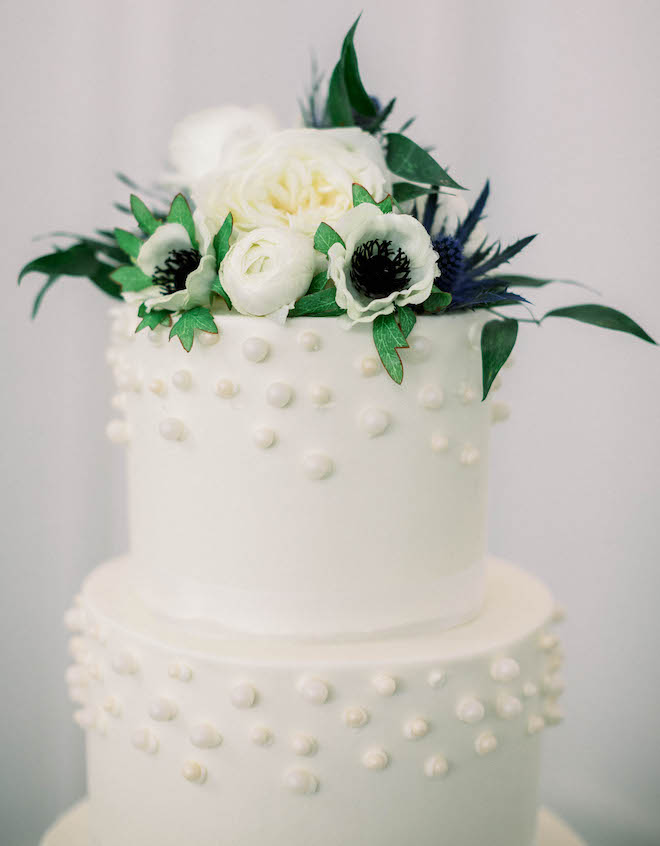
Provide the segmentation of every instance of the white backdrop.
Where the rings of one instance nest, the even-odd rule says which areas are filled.
[[[72,724],[62,678],[66,658],[61,616],[86,571],[125,546],[122,457],[103,440],[111,389],[104,358],[107,301],[88,284],[70,279],[49,294],[38,322],[28,320],[35,280],[16,290],[16,270],[42,246],[29,243],[32,234],[62,227],[82,232],[116,222],[109,202],[122,196],[111,172],[118,167],[146,182],[157,175],[171,123],[189,111],[224,101],[269,103],[285,122],[296,120],[295,99],[308,80],[309,46],[316,45],[322,66],[331,67],[342,37],[361,5],[366,9],[357,40],[367,87],[399,96],[399,117],[419,115],[413,137],[435,147],[463,183],[477,189],[489,175],[494,189],[488,227],[506,240],[536,231],[543,233],[515,269],[575,278],[600,288],[606,301],[636,316],[654,336],[660,337],[659,214],[660,3],[653,0],[521,2],[430,2],[426,0],[243,3],[161,0],[100,2],[23,0],[4,6],[2,30],[2,210],[3,330],[0,334],[2,429],[0,510],[2,530],[0,587],[3,684],[0,757],[0,839],[9,846],[34,846],[46,823],[84,790],[81,737]],[[564,813],[596,846],[650,846],[660,841],[658,675],[659,509],[660,351],[633,339],[559,321],[540,330],[525,326],[505,392],[514,409],[512,420],[495,431],[491,499],[491,548],[544,577],[567,607],[567,723],[546,742],[544,799]],[[546,297],[549,306],[574,296],[569,288]]]

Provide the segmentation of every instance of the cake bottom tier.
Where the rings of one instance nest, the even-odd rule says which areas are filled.
[[[368,640],[337,642],[291,642],[204,634],[151,615],[128,590],[127,559],[100,566],[88,579],[68,619],[76,664],[67,672],[73,700],[81,705],[75,718],[87,732],[89,846],[401,846],[408,841],[418,846],[532,846],[535,841],[541,729],[560,719],[556,699],[561,690],[559,641],[549,627],[556,617],[551,596],[542,584],[511,565],[491,560],[485,608],[476,620],[448,631],[425,630]]]

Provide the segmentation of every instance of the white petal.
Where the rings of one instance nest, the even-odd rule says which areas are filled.
[[[167,223],[160,226],[143,244],[138,255],[137,262],[138,267],[149,277],[153,276],[156,268],[162,265],[171,251],[183,249],[191,249],[190,239],[184,227],[179,223]]]

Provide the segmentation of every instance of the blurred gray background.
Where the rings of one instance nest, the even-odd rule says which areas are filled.
[[[489,175],[493,189],[488,228],[506,241],[535,231],[543,234],[516,265],[516,271],[579,279],[602,290],[604,301],[629,313],[660,338],[660,144],[660,3],[652,1],[454,2],[447,0],[224,2],[157,0],[5,2],[2,15],[2,265],[5,292],[0,350],[2,447],[0,461],[2,718],[0,722],[0,841],[7,846],[34,846],[51,818],[84,792],[82,737],[72,723],[62,675],[67,661],[61,616],[85,574],[101,560],[126,548],[122,454],[103,438],[112,386],[104,359],[108,301],[84,280],[64,280],[48,296],[38,321],[28,319],[36,277],[17,290],[14,279],[21,264],[43,250],[32,234],[63,228],[81,232],[119,222],[110,202],[124,194],[111,175],[119,168],[146,182],[158,175],[172,123],[190,111],[224,102],[269,104],[285,123],[297,121],[296,99],[309,79],[310,47],[316,47],[321,67],[333,66],[342,37],[360,8],[365,8],[357,44],[368,89],[399,98],[398,120],[418,115],[412,137],[435,148],[463,184],[477,190]],[[660,843],[659,592],[660,351],[635,339],[568,322],[548,322],[541,330],[525,325],[502,395],[513,404],[512,420],[494,431],[491,495],[491,548],[545,578],[567,608],[567,722],[546,737],[543,797],[595,846],[651,846]],[[567,287],[535,298],[545,306],[594,298]]]

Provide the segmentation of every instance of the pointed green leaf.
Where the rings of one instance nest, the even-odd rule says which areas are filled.
[[[227,215],[221,227],[214,237],[213,241],[213,245],[216,253],[217,265],[219,267],[226,255],[229,249],[229,243],[233,228],[233,217],[230,211]]]
[[[393,199],[391,195],[387,195],[383,200],[376,204],[381,211],[385,214],[391,213],[393,208]]]
[[[344,314],[346,311],[338,306],[335,299],[335,288],[328,288],[306,295],[297,301],[294,308],[289,313],[289,317],[316,316],[338,316]]]
[[[356,183],[352,184],[352,190],[353,206],[356,207],[363,203],[367,203],[377,205],[376,201],[368,191],[362,186]]]
[[[482,368],[483,394],[482,400],[485,400],[496,376],[509,357],[515,345],[518,331],[518,321],[511,319],[489,320],[483,327],[481,338]]]
[[[397,384],[401,384],[403,377],[403,365],[397,350],[408,347],[408,342],[397,321],[395,315],[391,313],[386,315],[379,315],[373,322],[373,335],[374,343],[384,367],[390,376]]]
[[[140,291],[152,285],[152,279],[135,265],[122,265],[114,270],[110,275],[110,278],[121,287],[124,292],[128,291],[135,292]]]
[[[407,339],[416,323],[416,316],[414,311],[408,305],[403,307],[397,307],[397,316],[399,325],[406,339]]]
[[[325,287],[327,283],[327,272],[323,271],[313,277],[306,295],[310,295],[322,291]]]
[[[161,221],[157,220],[141,199],[134,194],[130,195],[130,208],[141,230],[148,236],[152,234],[161,225]]]
[[[314,238],[314,246],[316,250],[326,255],[331,247],[336,243],[340,243],[345,247],[343,240],[335,230],[327,224],[322,222],[317,229]]]
[[[452,296],[450,293],[442,291],[435,285],[433,285],[431,294],[423,304],[424,311],[428,313],[440,313],[448,308],[452,300]]]
[[[201,307],[197,307],[186,312],[183,312],[171,329],[169,335],[170,340],[175,337],[178,337],[182,345],[187,352],[191,350],[194,339],[194,331],[197,330],[214,334],[218,334],[218,328],[211,313],[207,308]]]
[[[432,193],[434,189],[406,182],[397,182],[393,184],[393,196],[395,201],[399,203],[404,203],[425,195]]]
[[[98,268],[100,261],[96,258],[94,249],[90,246],[85,244],[76,244],[66,249],[57,249],[53,252],[39,257],[26,264],[20,272],[18,279],[19,284],[26,275],[33,272],[43,273],[48,275],[87,276]]]
[[[167,216],[166,221],[170,223],[178,223],[184,227],[190,239],[191,245],[195,250],[199,249],[196,237],[195,226],[191,210],[185,197],[180,192],[174,198]]]
[[[232,310],[233,306],[230,298],[221,284],[219,276],[216,277],[211,287],[212,291],[222,297],[230,310]]]
[[[509,274],[493,274],[488,277],[489,283],[492,281],[505,287],[517,287],[540,288],[552,284],[563,284],[577,286],[591,291],[597,293],[596,289],[577,281],[565,279],[532,277],[523,275]]]
[[[600,304],[584,304],[555,309],[544,315],[541,320],[551,317],[564,317],[610,330],[619,331],[631,334],[649,343],[657,344],[632,318],[617,310]]]
[[[142,241],[134,234],[126,230],[119,228],[115,228],[114,233],[114,237],[117,243],[123,252],[130,257],[136,259],[142,245]]]
[[[141,307],[137,315],[142,318],[135,331],[136,333],[142,331],[145,327],[153,330],[162,324],[171,325],[171,313],[163,310],[153,310],[149,312]]]
[[[337,127],[348,127],[354,125],[352,110],[345,81],[343,58],[338,62],[333,71],[331,77],[328,91],[327,110],[332,126]]]
[[[49,289],[56,282],[59,277],[57,276],[49,276],[46,282],[39,291],[36,296],[34,301],[31,315],[32,319],[36,318],[38,312],[45,294]]]
[[[357,55],[354,45],[354,35],[361,16],[360,14],[345,37],[342,49],[342,56],[344,68],[344,77],[348,97],[353,109],[365,118],[375,118],[378,114],[378,110],[364,88],[359,71]]]
[[[387,140],[387,164],[391,171],[404,179],[429,185],[462,189],[433,158],[431,155],[406,136],[396,133],[390,133],[385,136]]]

